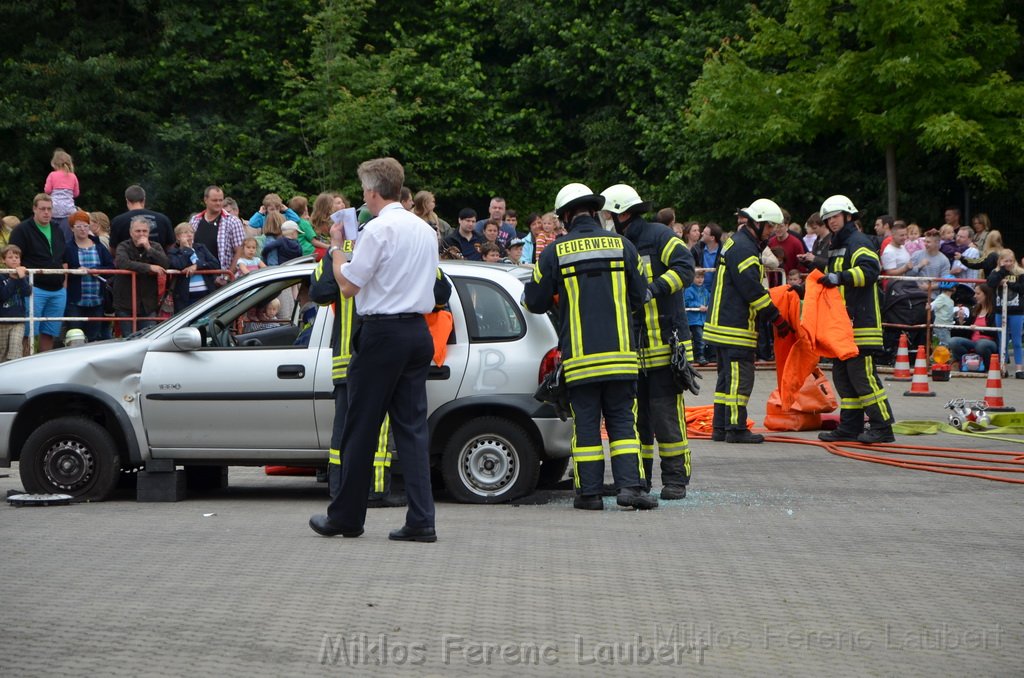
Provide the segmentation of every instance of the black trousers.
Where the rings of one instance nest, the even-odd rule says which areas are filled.
[[[426,379],[433,352],[433,343],[423,316],[405,319],[365,319],[353,340],[354,354],[348,369],[348,405],[340,448],[344,452],[340,491],[328,506],[328,516],[333,523],[344,529],[358,530],[364,525],[372,479],[372,468],[385,415],[389,415],[396,446],[401,452],[408,504],[406,524],[411,527],[434,527],[434,505],[431,491],[426,389]]]
[[[747,404],[753,388],[755,351],[751,349],[717,346],[717,379],[713,410],[713,429],[721,431],[746,431],[747,411]]]
[[[871,424],[872,429],[883,430],[891,428],[894,419],[885,390],[878,377],[874,362],[874,355],[863,354],[848,360],[837,360],[833,362],[832,378],[841,401],[839,431],[851,435],[856,435],[863,431],[865,414]]]
[[[637,392],[637,428],[641,445],[641,453],[648,489],[650,488],[654,458],[654,443],[657,439],[658,452],[661,459],[661,471],[662,485],[687,486],[691,475],[690,449],[686,433],[684,397],[676,385],[669,367],[640,371]]]
[[[601,419],[603,415],[609,438],[612,474],[617,489],[632,487],[643,488],[645,484],[640,456],[640,445],[635,425],[636,381],[615,381],[591,382],[569,387],[569,397],[573,420],[574,433],[571,445],[574,471],[574,483],[578,493],[584,495],[601,495],[603,487],[605,460],[601,430]]]

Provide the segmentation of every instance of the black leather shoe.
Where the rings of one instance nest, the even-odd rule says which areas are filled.
[[[752,433],[748,430],[745,429],[741,431],[734,431],[730,430],[725,433],[725,441],[728,443],[753,444],[758,444],[763,443],[764,439],[763,435]]]
[[[618,489],[614,483],[606,483],[602,485],[602,496],[616,496],[618,493]]]
[[[711,436],[711,441],[725,441],[726,437],[725,429],[713,429]]]
[[[886,428],[877,429],[873,428],[860,434],[857,438],[858,441],[865,444],[888,443],[895,442],[895,438],[891,428]]]
[[[660,498],[663,500],[680,500],[685,498],[687,493],[687,488],[683,485],[666,485],[661,489]]]
[[[574,500],[573,508],[583,510],[592,510],[599,511],[604,509],[604,504],[602,496],[598,495],[577,495]]]
[[[397,541],[411,541],[432,543],[437,541],[435,528],[431,527],[414,527],[404,526],[389,533],[389,539]]]
[[[831,431],[823,431],[818,434],[818,439],[827,442],[858,442],[858,434],[845,432],[839,429],[836,429]]]
[[[407,505],[407,499],[403,496],[394,496],[389,494],[385,495],[372,496],[367,500],[367,508],[380,508],[403,507]]]
[[[326,537],[330,537],[340,535],[347,538],[353,538],[361,536],[364,531],[362,528],[354,529],[346,529],[336,525],[331,521],[327,515],[319,514],[311,517],[309,521],[309,526],[317,533]]]

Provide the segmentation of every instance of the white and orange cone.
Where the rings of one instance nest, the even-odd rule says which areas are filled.
[[[912,377],[909,359],[908,339],[906,333],[901,333],[893,372],[886,380],[900,382],[911,381]]]
[[[927,359],[924,346],[918,346],[911,386],[909,391],[904,392],[904,396],[913,396],[934,397],[936,394],[930,388]]]
[[[1002,381],[999,356],[995,353],[990,356],[990,364],[987,377],[985,395],[984,399],[987,411],[1008,412],[1014,412],[1015,408],[1005,405],[1001,392],[1002,388]]]

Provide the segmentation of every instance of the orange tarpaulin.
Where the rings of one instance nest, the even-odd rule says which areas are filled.
[[[795,406],[801,390],[808,386],[808,377],[815,370],[820,357],[848,359],[857,355],[858,351],[853,339],[853,328],[840,293],[837,289],[824,287],[818,282],[823,275],[816,269],[807,277],[802,310],[799,295],[788,286],[778,286],[768,291],[780,314],[796,331],[785,338],[775,337],[775,350],[778,387],[783,411],[833,411],[818,407],[807,409]]]
[[[848,314],[840,291],[835,288],[827,288],[819,283],[822,273],[814,269],[805,282],[805,292],[801,326],[807,330],[812,349],[818,356],[846,360],[859,355],[859,350],[854,341],[852,323]]]
[[[453,315],[448,311],[436,311],[428,314],[424,314],[430,334],[431,334],[434,346],[434,354],[433,361],[439,367],[443,366],[446,358],[448,340],[453,329]]]
[[[687,406],[685,409],[685,418],[688,434],[699,435],[710,435],[713,427],[713,405],[704,405],[702,406]],[[747,419],[747,429],[752,429],[754,424],[753,420]]]

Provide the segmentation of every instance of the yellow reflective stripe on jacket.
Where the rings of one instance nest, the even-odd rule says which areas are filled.
[[[635,378],[639,371],[638,366],[634,363],[632,366],[622,365],[611,365],[604,367],[599,367],[571,370],[565,369],[565,378],[567,383],[587,379],[604,378],[616,376],[629,377]]]
[[[854,252],[850,260],[853,265],[851,268],[847,269],[851,275],[851,281],[854,287],[864,287],[867,283],[863,269],[856,265],[856,261],[863,256],[870,257],[876,261],[880,261],[877,253],[867,248],[861,247]]]
[[[757,342],[757,333],[753,331],[718,325],[709,324],[705,324],[704,331],[704,339],[715,343],[743,347],[756,348]]]
[[[771,300],[770,296],[767,292],[763,295],[750,304],[750,308],[755,312],[757,312],[765,308],[771,304]]]
[[[741,273],[751,266],[760,266],[761,264],[759,258],[751,256],[739,263],[737,267],[737,271]]]
[[[629,303],[626,288],[626,281],[624,272],[614,270],[611,275],[613,296],[616,302],[615,314],[618,344],[621,349],[628,349],[630,345],[631,319],[629,313]]]
[[[566,277],[564,283],[568,299],[566,308],[571,311],[569,315],[571,351],[574,356],[583,355],[582,330],[582,321],[580,315],[579,292],[579,285],[578,280],[574,277]]]

